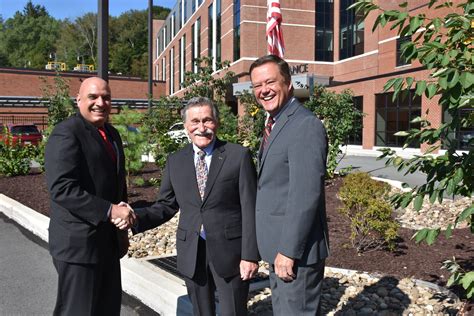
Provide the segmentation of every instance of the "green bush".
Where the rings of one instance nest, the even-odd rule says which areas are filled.
[[[350,135],[358,128],[361,128],[357,123],[359,119],[363,116],[363,113],[354,107],[352,90],[345,90],[340,93],[336,93],[328,90],[324,87],[320,86],[316,86],[309,100],[305,102],[305,106],[315,113],[315,114],[323,123],[326,129],[328,140],[328,146],[327,169],[326,173],[328,178],[333,178],[337,167],[341,159],[339,154],[342,154],[341,146],[346,145]]]
[[[144,166],[144,162],[142,160],[142,154],[146,154],[148,151],[148,138],[146,129],[143,125],[139,131],[133,127],[142,123],[144,115],[136,110],[132,110],[127,107],[124,107],[119,114],[115,114],[112,119],[115,127],[120,134],[123,143],[125,158],[125,166],[127,174],[127,183],[129,184],[130,175],[138,172],[142,170]]]
[[[18,144],[11,145],[7,145],[3,143],[0,143],[0,175],[11,176],[25,175],[29,173],[30,169],[30,161],[35,155],[36,149],[32,146],[28,145],[26,146],[22,146]]]
[[[182,107],[182,102],[179,98],[167,96],[169,97],[162,97],[156,100],[153,100],[153,106],[144,118],[143,125],[149,132],[149,140],[151,153],[155,161],[155,163],[161,171],[165,167],[166,159],[168,155],[183,147],[188,142],[184,141],[174,140],[167,134],[171,126],[181,120],[180,111]],[[159,185],[159,180],[156,184]]]
[[[339,211],[349,219],[351,223],[351,234],[350,239],[353,247],[360,253],[381,249],[395,250],[395,242],[398,236],[398,223],[392,219],[392,209],[388,201],[388,194],[390,190],[390,185],[386,183],[373,180],[367,173],[354,173],[348,175],[344,180],[339,192],[339,196],[343,204]]]

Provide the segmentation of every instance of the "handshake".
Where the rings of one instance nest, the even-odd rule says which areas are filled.
[[[136,221],[136,215],[133,210],[128,203],[121,202],[118,204],[112,204],[112,208],[110,214],[110,219],[111,223],[115,225],[118,229],[123,230],[127,230],[135,225]]]

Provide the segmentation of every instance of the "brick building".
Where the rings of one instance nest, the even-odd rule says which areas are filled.
[[[40,129],[44,129],[47,125],[47,110],[46,101],[42,100],[43,93],[42,89],[48,84],[54,84],[54,79],[56,75],[56,71],[44,70],[23,69],[7,68],[0,68],[0,123],[35,123]],[[135,108],[146,110],[148,106],[148,81],[139,78],[111,75],[109,78],[109,82],[112,92],[112,99],[113,113],[119,112],[120,107],[126,105]],[[60,76],[66,81],[69,86],[69,94],[72,99],[75,99],[82,81],[88,77],[96,75],[95,73],[61,72]],[[164,82],[153,81],[153,97],[157,98],[165,95]]]
[[[371,31],[376,15],[372,13],[364,20],[353,12],[345,10],[354,0],[280,0],[283,22],[282,27],[286,48],[285,57],[293,72],[292,79],[296,96],[303,101],[309,94],[309,90],[316,83],[328,86],[331,90],[338,91],[348,88],[353,91],[355,104],[367,115],[363,118],[363,128],[351,137],[350,144],[366,149],[375,149],[379,147],[401,147],[404,139],[393,135],[396,131],[409,129],[411,118],[428,112],[428,118],[435,128],[446,118],[437,103],[437,97],[429,101],[426,97],[408,98],[391,101],[391,93],[383,93],[383,84],[393,77],[404,77],[427,78],[429,72],[418,64],[407,64],[399,58],[401,44],[410,38],[400,38],[392,31],[387,29]],[[208,55],[218,61],[231,61],[231,69],[236,75],[236,81],[233,85],[234,95],[250,88],[248,69],[253,60],[266,54],[267,45],[265,36],[267,0],[178,0],[166,20],[155,23],[154,50],[154,79],[166,82],[166,95],[179,95],[183,93],[180,84],[184,79],[184,71],[193,71],[195,58]],[[408,9],[413,13],[423,12],[429,16],[431,12],[427,7],[428,1],[409,1]],[[474,136],[474,128],[457,132],[456,138],[460,139],[459,148],[464,150],[469,138]],[[381,4],[384,9],[396,8],[399,1],[391,0]],[[242,111],[237,105],[237,98],[229,98],[228,103],[238,111]],[[420,144],[415,144],[416,149],[420,149]]]

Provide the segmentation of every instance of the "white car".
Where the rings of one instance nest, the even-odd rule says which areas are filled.
[[[183,141],[189,141],[189,138],[182,122],[179,122],[172,125],[167,133],[167,135],[169,135],[171,139],[182,142]]]

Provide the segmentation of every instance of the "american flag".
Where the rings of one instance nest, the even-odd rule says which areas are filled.
[[[268,48],[268,54],[276,55],[283,58],[284,54],[285,48],[281,26],[282,20],[282,16],[280,8],[280,0],[267,0],[267,20],[266,33]]]

